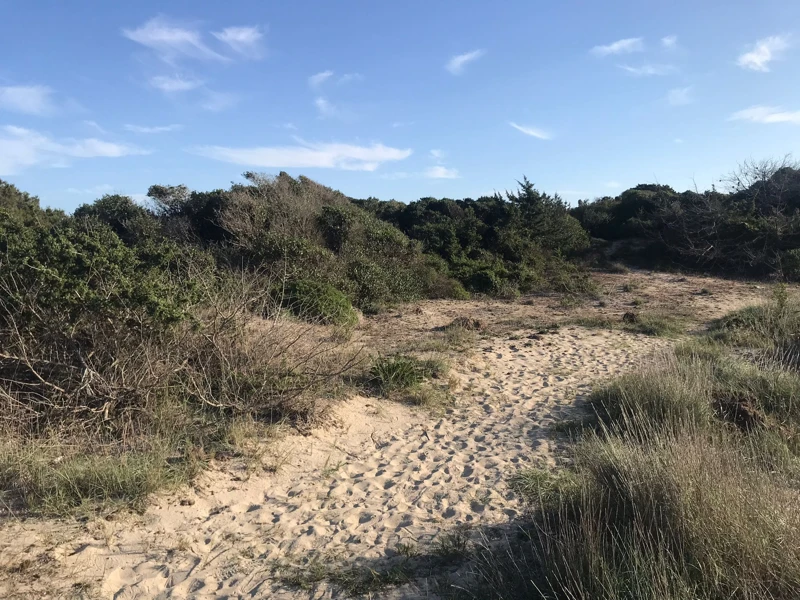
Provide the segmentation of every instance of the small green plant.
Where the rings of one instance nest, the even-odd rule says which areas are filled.
[[[434,359],[422,360],[412,356],[399,354],[391,356],[379,356],[374,362],[370,370],[370,382],[380,392],[384,394],[400,390],[409,390],[418,386],[427,378],[438,378],[446,374],[448,367],[444,361]]]
[[[629,293],[636,291],[640,288],[640,284],[635,281],[629,281],[625,283],[621,286],[622,292]]]
[[[434,542],[431,548],[432,553],[447,562],[456,561],[465,558],[470,554],[471,545],[468,528],[459,527],[451,531],[440,534]]]
[[[301,319],[308,321],[343,326],[351,326],[357,322],[357,316],[348,297],[328,283],[309,280],[301,280],[287,283],[282,293],[282,305]]]

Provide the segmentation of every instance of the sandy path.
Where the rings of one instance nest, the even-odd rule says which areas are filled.
[[[399,543],[429,544],[437,535],[460,525],[506,524],[518,514],[518,501],[506,485],[509,474],[528,463],[555,464],[559,454],[547,425],[571,415],[576,398],[587,391],[591,383],[624,370],[666,341],[616,332],[568,328],[530,340],[531,330],[482,342],[475,355],[455,370],[461,382],[458,405],[440,419],[387,401],[355,397],[338,408],[339,426],[305,437],[289,435],[272,452],[289,460],[277,475],[258,475],[245,480],[240,472],[219,470],[203,476],[193,489],[177,496],[158,498],[143,516],[108,521],[99,519],[82,524],[17,523],[4,527],[2,563],[29,559],[53,576],[16,589],[20,597],[59,597],[77,584],[101,598],[323,598],[336,594],[322,583],[312,595],[285,587],[273,578],[275,561],[300,564],[313,551],[326,559],[375,559],[392,554]],[[0,585],[0,597],[11,597],[15,590]]]
[[[334,598],[337,592],[322,582],[309,591],[293,589],[276,580],[276,565],[303,565],[312,556],[325,563],[376,564],[394,554],[399,543],[427,547],[438,536],[460,526],[484,527],[511,523],[521,508],[507,484],[509,475],[525,465],[558,465],[563,444],[548,431],[551,423],[575,415],[591,385],[630,368],[670,342],[622,332],[565,327],[552,334],[536,335],[535,323],[595,314],[619,318],[638,297],[652,309],[668,308],[703,322],[758,299],[765,293],[761,286],[706,278],[636,273],[600,276],[605,300],[566,309],[554,298],[515,303],[432,301],[370,318],[363,326],[364,337],[373,348],[416,347],[436,328],[463,314],[479,318],[493,337],[480,340],[474,353],[453,368],[459,382],[456,406],[440,417],[383,399],[356,397],[338,406],[336,424],[305,436],[290,433],[269,448],[263,464],[280,467],[276,474],[244,472],[235,462],[220,464],[178,494],[157,496],[143,515],[115,515],[83,521],[8,521],[0,527],[0,598],[288,598]],[[390,593],[397,598],[431,597],[422,579]],[[633,292],[622,289],[633,280]]]

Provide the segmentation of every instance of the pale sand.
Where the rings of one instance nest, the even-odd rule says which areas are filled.
[[[114,515],[85,522],[8,521],[0,532],[0,598],[98,597],[103,598],[336,598],[336,590],[322,582],[309,591],[293,589],[275,579],[275,564],[301,565],[310,556],[356,564],[392,556],[400,543],[426,548],[440,535],[461,526],[482,527],[510,524],[523,508],[508,486],[509,476],[526,465],[554,466],[561,462],[564,443],[548,429],[554,422],[579,415],[580,405],[593,384],[631,368],[670,341],[613,331],[568,327],[538,336],[533,328],[514,326],[514,319],[539,318],[571,312],[538,304],[428,302],[415,309],[367,322],[367,334],[394,343],[448,322],[454,316],[475,313],[491,325],[507,323],[502,334],[479,340],[473,354],[457,363],[453,373],[458,381],[456,405],[440,417],[387,400],[356,396],[336,407],[337,424],[304,436],[291,432],[269,447],[263,463],[281,465],[276,475],[259,471],[251,476],[224,463],[201,477],[190,490],[154,498],[145,515]],[[685,304],[709,318],[753,300],[761,293],[750,286],[725,282],[725,289],[712,296],[694,296],[699,278],[688,281]],[[374,597],[432,597],[423,577],[413,584]],[[656,292],[667,291],[663,304],[676,303],[676,284],[663,276],[642,276]],[[34,566],[16,574],[9,571],[27,560]]]

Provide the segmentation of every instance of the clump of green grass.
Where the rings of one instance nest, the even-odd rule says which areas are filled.
[[[472,545],[471,543],[468,529],[461,527],[457,527],[451,531],[440,534],[434,541],[431,548],[431,553],[435,556],[447,562],[454,562],[465,558],[470,554]]]
[[[582,317],[574,320],[574,324],[584,327],[615,330],[615,329],[657,337],[675,337],[685,332],[685,321],[675,316],[658,312],[642,312],[640,313],[625,313],[631,317],[618,320],[603,316]]]
[[[370,370],[370,384],[384,395],[392,392],[412,389],[423,383],[426,379],[442,377],[447,371],[447,365],[443,360],[433,359],[424,360],[410,355],[399,354],[390,356],[380,356],[374,361]]]
[[[719,319],[712,324],[710,331],[712,338],[720,342],[742,347],[765,349],[776,349],[791,345],[800,334],[800,300],[789,296],[785,286],[775,286],[772,301],[738,310]]]
[[[29,510],[45,515],[62,516],[75,512],[118,507],[141,509],[147,496],[159,489],[175,487],[191,478],[199,470],[199,462],[190,458],[170,455],[167,448],[154,448],[148,451],[120,452],[109,454],[74,454],[70,448],[57,443],[45,444],[40,442],[19,446],[4,443],[0,449],[0,485],[10,497],[22,502]]]
[[[411,577],[411,571],[406,558],[399,564],[378,569],[362,566],[344,565],[315,555],[303,565],[297,566],[277,566],[278,578],[287,585],[305,590],[313,590],[317,584],[325,581],[330,582],[338,588],[348,597],[370,596],[375,593],[383,591],[390,587],[402,585],[409,582]]]
[[[454,402],[453,395],[446,389],[439,386],[423,384],[409,390],[405,397],[406,401],[415,406],[419,406],[435,413],[442,413],[448,407],[452,406]]]

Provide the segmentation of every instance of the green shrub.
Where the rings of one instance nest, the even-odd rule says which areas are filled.
[[[401,354],[390,356],[379,356],[374,362],[370,370],[370,382],[378,391],[384,394],[394,391],[403,390],[409,390],[421,384],[428,377],[441,377],[447,369],[446,365],[440,361],[434,360],[421,360],[415,357]]]
[[[154,327],[165,326],[185,318],[187,308],[194,296],[191,278],[173,278],[162,267],[172,259],[165,257],[166,246],[151,246],[140,257],[136,250],[126,247],[115,233],[105,224],[90,218],[67,220],[52,227],[22,227],[7,223],[2,229],[2,243],[0,301],[21,325],[74,331],[85,325],[116,321],[145,321]]]
[[[357,322],[358,318],[347,296],[329,284],[310,280],[301,280],[287,283],[282,293],[282,305],[294,314],[304,320],[326,324],[345,326],[353,325]]]

